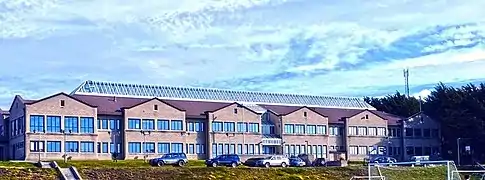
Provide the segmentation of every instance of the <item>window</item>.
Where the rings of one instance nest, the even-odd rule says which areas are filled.
[[[259,133],[260,129],[259,131],[259,123],[248,123],[248,126],[249,132],[258,133]]]
[[[151,142],[145,142],[144,144],[143,142],[143,147],[142,151],[146,153],[155,153],[155,143]]]
[[[340,133],[339,135],[339,129],[341,129],[337,126],[331,126],[330,125],[329,130],[330,135],[334,136],[341,135]],[[349,126],[349,130],[351,129]],[[349,133],[350,135],[350,130]],[[355,131],[356,133],[356,130]]]
[[[108,153],[108,142],[102,142],[102,153]]]
[[[155,121],[152,119],[143,119],[142,122],[142,129],[147,130],[154,130],[155,128]]]
[[[422,150],[424,149],[421,147],[415,147],[415,152],[414,152],[416,156],[420,156],[424,154],[421,154],[424,152]]]
[[[64,125],[65,127],[63,128],[67,131],[66,132],[78,133],[79,132],[78,125],[78,117],[64,117],[64,122],[65,120]]]
[[[212,131],[215,132],[222,132],[223,130],[223,123],[221,122],[212,122]]]
[[[225,144],[224,151],[223,153],[225,154],[229,154],[229,144]]]
[[[158,105],[154,105],[154,111],[158,111]]]
[[[94,133],[94,118],[90,117],[81,117],[80,120],[80,125],[81,127],[80,126],[81,133]]]
[[[413,129],[411,128],[405,128],[405,133],[406,137],[412,137],[413,135]]]
[[[187,131],[194,132],[195,132],[194,123],[195,122],[187,122]]]
[[[195,154],[194,144],[188,144],[186,145],[187,149],[187,153],[190,154]]]
[[[380,127],[377,129],[377,135],[380,136],[386,136],[386,128]]]
[[[183,128],[182,121],[180,120],[172,120],[171,123],[171,130],[183,130]]]
[[[94,152],[94,142],[82,142],[80,143],[81,145],[80,151],[83,152]]]
[[[205,154],[205,149],[203,148],[205,148],[204,144],[196,144],[196,154]]]
[[[230,145],[229,154],[234,154],[235,152],[235,144],[232,144]]]
[[[349,149],[349,153],[353,155],[359,154],[358,153],[358,147],[356,146],[350,146]]]
[[[172,143],[171,146],[171,152],[174,153],[182,153],[183,151],[183,144],[181,143]]]
[[[359,146],[358,149],[359,147],[358,154],[359,154],[363,155],[368,154],[368,147],[366,146]]]
[[[204,122],[195,122],[194,124],[194,128],[196,132],[204,132]]]
[[[66,141],[65,144],[65,152],[79,152],[79,143],[74,141]]]
[[[121,144],[118,143],[116,149],[114,144],[112,141],[110,144],[110,153],[115,153],[113,152],[121,153]]]
[[[129,142],[128,145],[128,151],[130,154],[134,154],[141,153],[141,143],[139,142]]]
[[[47,132],[51,132],[58,133],[61,131],[61,117],[59,116],[47,116]]]
[[[98,117],[98,129],[106,129],[107,131],[108,127],[109,121],[108,119],[99,119]]]
[[[42,141],[30,141],[30,151],[33,152],[44,152],[44,142]]]
[[[242,122],[238,122],[237,125],[237,131],[240,132],[247,132],[247,123]]]
[[[128,129],[141,129],[141,124],[140,126],[141,120],[139,119],[128,119]]]
[[[423,129],[423,137],[429,138],[430,136],[431,138],[431,130],[429,129]]]
[[[60,100],[60,106],[63,107],[65,106],[65,100]]]
[[[249,146],[248,153],[249,154],[254,154],[254,144],[250,144]]]
[[[47,152],[61,152],[61,142],[59,141],[47,141]]]
[[[368,135],[371,136],[376,136],[377,134],[377,128],[373,127],[369,127],[368,130]]]
[[[326,134],[326,126],[324,125],[318,125],[316,128],[316,133],[319,134]]]
[[[427,156],[432,155],[432,151],[431,147],[424,147],[424,153],[423,151],[424,154],[422,155],[429,155]]]
[[[237,154],[242,154],[242,144],[238,144],[237,147]]]
[[[292,124],[285,124],[284,129],[286,130],[284,132],[288,134],[293,134],[295,132],[294,125]]]
[[[357,127],[353,126],[349,126],[349,128],[348,126],[349,130],[348,134],[351,135],[357,135]]]
[[[440,137],[439,136],[439,130],[437,129],[432,129],[432,132],[431,137],[436,138]]]
[[[217,147],[217,155],[219,155],[223,154],[223,144],[218,144]]]
[[[110,125],[109,125],[111,130],[119,130],[120,128],[120,120],[118,119],[110,119],[109,121]]]
[[[33,132],[44,132],[44,116],[36,115],[31,115],[30,118],[30,131]]]
[[[305,125],[297,124],[295,124],[295,133],[298,134],[304,134],[305,132]]]
[[[235,123],[233,122],[224,122],[224,131],[227,132],[234,132],[235,130]]]
[[[158,143],[158,153],[164,154],[169,153],[170,153],[170,147],[169,143]]]
[[[212,144],[212,156],[214,156],[214,158],[217,154],[217,144]]]
[[[422,130],[419,128],[415,128],[414,131],[414,136],[417,137],[421,137],[422,135]]]
[[[409,155],[414,155],[414,147],[411,146],[407,146],[406,149],[406,154]]]
[[[401,137],[401,129],[397,128],[389,128],[388,130],[390,138],[391,137]]]
[[[157,129],[160,130],[169,130],[169,120],[157,120]]]
[[[310,134],[316,134],[316,126],[314,125],[307,125],[307,133]]]
[[[364,136],[367,135],[367,127],[358,127],[358,132],[357,130],[358,135]]]

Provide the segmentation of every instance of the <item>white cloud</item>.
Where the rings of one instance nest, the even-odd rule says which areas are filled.
[[[411,96],[412,96],[419,99],[420,97],[423,100],[430,95],[431,95],[432,90],[428,89],[424,89],[420,91],[420,92],[412,94]]]
[[[485,74],[480,67],[484,67],[485,17],[485,1],[432,0],[426,1],[376,0],[365,2],[354,0],[335,1],[289,0],[214,0],[146,1],[121,2],[114,0],[93,1],[23,0],[0,0],[0,64],[6,67],[0,74],[0,85],[16,92],[39,92],[36,98],[51,92],[52,88],[34,89],[2,81],[2,76],[16,75],[34,85],[42,74],[45,81],[58,82],[60,78],[68,83],[61,83],[55,88],[72,89],[84,78],[99,80],[179,85],[202,84],[228,88],[324,94],[355,95],[379,93],[391,93],[403,85],[402,68],[409,67],[411,72],[411,85],[415,87],[425,84],[434,84],[440,81],[451,82],[482,78]],[[15,68],[24,65],[25,74],[17,73]]]

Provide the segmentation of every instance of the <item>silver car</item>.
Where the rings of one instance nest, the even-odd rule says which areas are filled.
[[[256,164],[257,166],[261,166],[269,168],[269,167],[276,166],[287,167],[290,163],[289,159],[287,157],[279,155],[273,155],[275,156],[270,156],[258,161]]]

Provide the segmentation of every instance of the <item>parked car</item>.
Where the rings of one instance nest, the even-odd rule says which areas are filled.
[[[246,160],[243,164],[246,166],[252,167],[256,167],[258,162],[259,161],[265,159],[263,158],[250,158]]]
[[[425,166],[429,165],[427,163],[423,163],[423,162],[428,161],[430,160],[430,156],[412,156],[410,160],[412,162],[413,162],[415,163],[411,165],[414,166]]]
[[[270,156],[258,161],[257,162],[257,166],[261,166],[266,167],[276,166],[287,167],[290,163],[288,158],[284,156],[278,155],[273,155],[275,156]]]
[[[206,160],[205,163],[208,167],[227,166],[236,167],[242,164],[239,156],[235,154],[228,154],[226,155],[220,155],[212,159]]]
[[[312,165],[316,167],[325,166],[326,161],[325,158],[318,158],[314,160],[312,164]]]
[[[297,157],[293,157],[295,158],[289,158],[289,163],[290,161],[289,165],[295,167],[302,167],[306,165],[305,161],[304,161],[301,159]]]
[[[392,157],[382,156],[378,156],[380,157],[376,157],[370,160],[370,163],[381,163],[385,164],[392,163],[390,164],[395,163],[398,161],[394,158]]]
[[[149,160],[149,163],[154,166],[173,165],[184,166],[189,162],[185,153],[167,153],[169,154],[164,154],[162,157],[156,158]]]
[[[313,165],[314,157],[314,155],[303,154],[299,154],[298,157],[299,158],[305,162],[306,166],[308,166],[308,167]]]

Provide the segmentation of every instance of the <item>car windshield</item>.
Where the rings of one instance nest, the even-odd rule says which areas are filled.
[[[168,158],[172,157],[172,154],[166,154],[161,157],[163,158]]]
[[[269,160],[267,159],[272,159],[271,155],[270,157],[266,157],[263,159]]]

